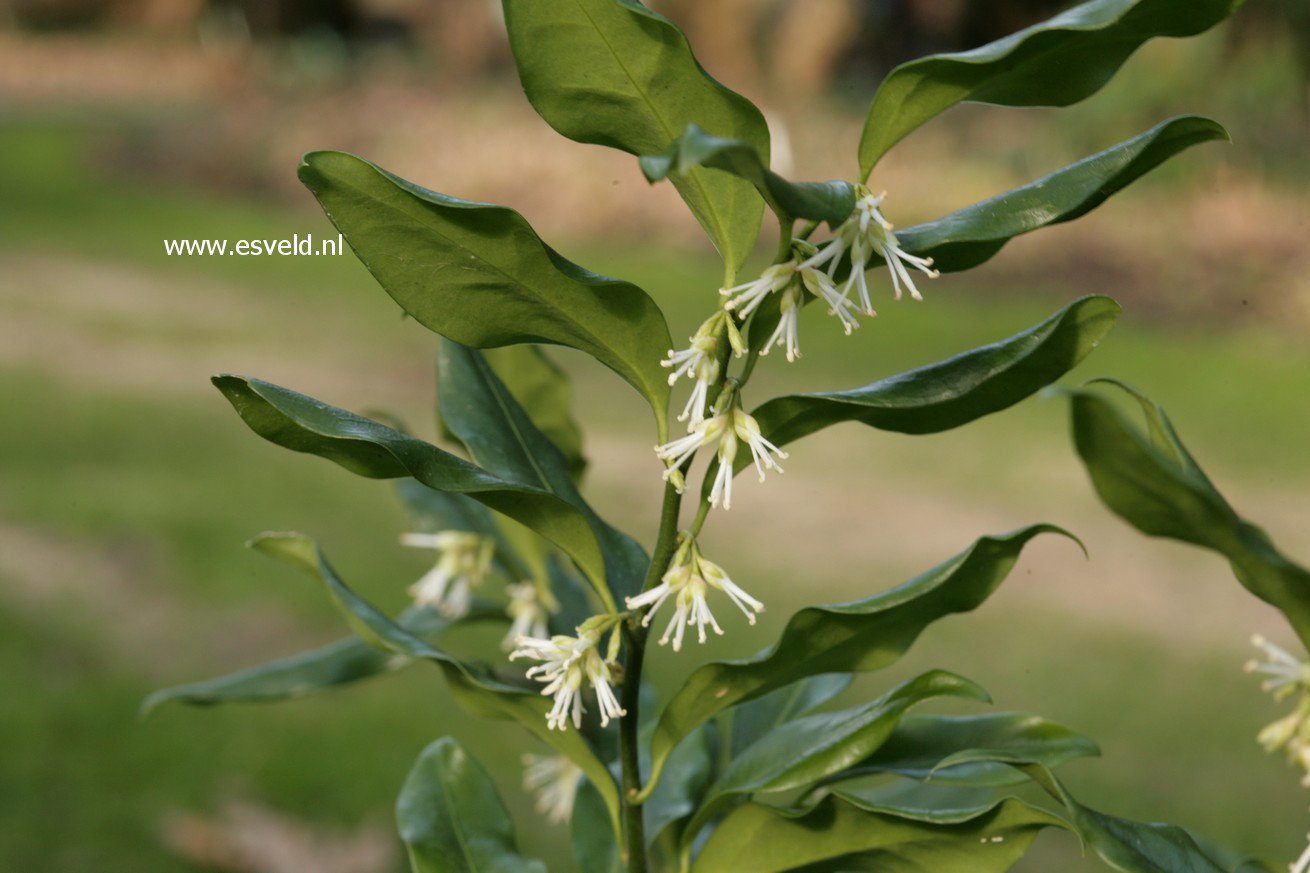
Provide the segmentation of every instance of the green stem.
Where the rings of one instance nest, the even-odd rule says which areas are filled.
[[[623,627],[623,634],[626,645],[621,703],[626,713],[620,720],[619,731],[622,801],[623,807],[625,864],[629,873],[647,873],[647,863],[642,808],[636,800],[642,789],[639,759],[638,731],[641,677],[646,639],[646,630],[634,614]],[[681,495],[670,485],[666,485],[656,541],[642,591],[652,588],[664,573],[676,547]]]
[[[795,219],[779,214],[778,218],[779,224],[779,235],[778,246],[773,263],[777,264],[790,260]]]

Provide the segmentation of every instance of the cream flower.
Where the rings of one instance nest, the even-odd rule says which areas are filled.
[[[706,626],[711,627],[718,636],[724,633],[710,609],[706,595],[710,587],[724,592],[745,614],[750,624],[754,624],[756,614],[765,610],[763,604],[749,595],[732,581],[720,566],[709,561],[701,555],[694,539],[684,533],[682,540],[661,580],[661,584],[635,597],[625,598],[628,609],[650,608],[642,619],[643,626],[648,626],[662,605],[672,598],[674,602],[674,611],[658,644],[665,645],[671,640],[674,651],[680,651],[687,626],[695,624],[699,642],[705,643],[707,639]]]
[[[767,469],[782,472],[782,468],[774,458],[787,459],[787,454],[763,436],[755,419],[736,406],[736,397],[726,388],[722,401],[732,411],[720,412],[697,425],[690,434],[655,448],[657,454],[666,464],[664,478],[669,481],[684,463],[700,448],[714,445],[719,463],[709,497],[710,505],[730,510],[736,457],[739,442],[745,442],[752,454],[752,458],[762,483]]]
[[[693,427],[705,418],[705,408],[710,388],[718,381],[721,372],[720,345],[725,336],[736,357],[745,353],[746,346],[731,314],[724,310],[719,310],[702,324],[695,334],[689,338],[690,346],[682,350],[669,350],[668,357],[660,362],[662,367],[674,369],[667,380],[671,386],[684,374],[695,378],[693,390],[678,420],[689,421]]]
[[[535,585],[529,581],[506,585],[506,591],[510,599],[506,611],[511,620],[511,625],[506,637],[502,642],[502,648],[510,650],[516,647],[519,638],[525,636],[543,638],[548,635],[548,624],[549,612],[538,595]]]
[[[521,759],[524,766],[523,788],[536,796],[535,805],[536,810],[546,816],[549,821],[558,824],[568,821],[572,813],[579,781],[584,772],[570,759],[561,755],[549,756],[524,754]]]
[[[724,309],[735,312],[739,318],[746,319],[770,294],[784,289],[792,282],[798,266],[795,257],[790,260],[767,267],[757,279],[734,287],[720,289],[720,295],[731,297],[724,305]]]
[[[433,549],[438,552],[436,565],[407,589],[417,605],[434,607],[449,618],[458,618],[467,614],[471,604],[471,589],[481,584],[489,571],[494,551],[494,541],[490,538],[474,533],[459,531],[443,531],[438,533],[407,533],[402,535],[400,541],[405,546]]]
[[[548,639],[523,636],[517,640],[518,648],[509,655],[511,661],[524,656],[543,662],[527,669],[526,677],[545,683],[541,694],[554,697],[554,705],[546,716],[549,729],[565,730],[570,719],[575,728],[581,728],[582,715],[586,711],[582,701],[581,690],[584,679],[590,683],[597,697],[602,727],[607,726],[611,718],[621,717],[626,714],[613,691],[613,680],[608,663],[601,656],[597,648],[604,627],[587,627],[593,619],[578,628],[578,636],[557,635]]]

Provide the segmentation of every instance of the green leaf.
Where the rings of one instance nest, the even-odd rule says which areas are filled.
[[[646,790],[656,783],[669,754],[682,738],[718,713],[809,676],[837,672],[865,672],[881,669],[897,661],[926,627],[943,616],[975,609],[998,587],[1013,566],[1025,544],[1040,533],[1056,533],[1073,538],[1069,533],[1050,525],[1035,525],[1009,534],[981,538],[963,552],[907,582],[864,599],[844,604],[809,607],[793,615],[774,647],[750,659],[708,663],[695,670],[662,711],[652,742],[652,775]]]
[[[1242,3],[1238,0],[1091,0],[1036,25],[970,51],[924,57],[893,69],[880,85],[869,111],[858,151],[862,179],[867,179],[874,166],[893,145],[930,119],[962,101],[1009,106],[1067,106],[1090,96],[1102,87],[1141,44],[1156,36],[1182,37],[1199,34],[1225,19]]]
[[[453,738],[445,737],[434,742],[423,751],[408,775],[397,801],[396,814],[400,834],[407,847],[413,873],[546,873],[547,868],[541,861],[524,859],[518,852],[509,814],[488,775]]]
[[[671,21],[633,0],[504,0],[506,25],[524,91],[537,112],[558,132],[575,141],[604,145],[640,156],[661,153],[693,122],[717,136],[741,140],[755,150],[763,163],[769,156],[769,134],[763,115],[750,102],[713,80],[695,60],[685,37]],[[730,175],[698,167],[672,181],[732,271],[738,270],[753,250],[764,205],[748,181]]]
[[[571,845],[579,873],[623,873],[617,839],[606,815],[605,804],[599,793],[589,780],[583,780],[578,787],[570,823]]]
[[[1147,535],[1176,539],[1216,551],[1228,559],[1238,581],[1256,596],[1283,612],[1304,644],[1310,647],[1310,572],[1282,555],[1263,530],[1241,518],[1218,492],[1179,439],[1162,407],[1123,383],[1113,383],[1138,399],[1148,424],[1146,433],[1130,422],[1126,416],[1099,394],[1084,390],[1071,393],[1074,444],[1100,497],[1112,511]]]
[[[583,433],[573,414],[573,389],[568,375],[549,358],[540,346],[516,345],[484,350],[483,356],[534,424],[565,457],[574,482],[579,481],[587,465],[583,449]]]
[[[935,268],[947,272],[968,270],[990,259],[1013,237],[1081,217],[1142,176],[1183,150],[1204,142],[1230,139],[1226,130],[1216,122],[1199,116],[1181,116],[1164,122],[1143,133],[1021,187],[977,203],[936,220],[897,231],[897,238],[904,250],[933,259]]]
[[[1034,762],[1053,768],[1079,757],[1099,755],[1099,749],[1092,740],[1063,726],[1035,715],[1012,712],[997,712],[963,716],[909,715],[901,721],[889,739],[869,757],[839,775],[842,780],[877,774],[892,773],[940,784],[986,787],[1000,787],[1027,781],[1027,777],[1012,767],[994,760],[1001,757]]]
[[[690,852],[690,844],[700,830],[722,812],[726,805],[740,795],[778,792],[806,788],[861,761],[886,741],[903,715],[915,704],[934,697],[951,696],[990,701],[985,691],[970,680],[942,671],[932,671],[900,684],[873,702],[846,710],[809,716],[781,725],[736,757],[709,790],[683,836],[684,852]]]
[[[352,155],[336,152],[311,152],[304,157],[298,174],[361,260],[386,291],[413,319],[443,336],[478,349],[525,343],[557,344],[584,351],[618,373],[646,397],[664,434],[669,387],[659,362],[670,345],[668,328],[658,307],[643,290],[627,282],[596,275],[568,261],[544,243],[521,216],[509,208],[460,200],[419,187]]]
[[[251,542],[252,547],[288,563],[319,581],[353,629],[365,640],[389,652],[435,663],[440,669],[455,700],[467,711],[481,717],[514,720],[578,765],[601,793],[617,833],[619,806],[617,787],[610,772],[596,756],[580,733],[573,730],[556,731],[548,729],[545,718],[552,702],[537,691],[508,684],[483,671],[477,671],[410,633],[356,594],[338,577],[312,539],[299,534],[263,534]]]
[[[606,524],[583,499],[571,477],[568,461],[562,453],[538,430],[479,352],[446,340],[440,346],[437,392],[443,422],[468,449],[474,460],[487,471],[506,480],[528,484],[553,495],[571,506],[586,519],[605,558],[605,580],[597,580],[597,592],[610,610],[626,596],[639,592],[649,561],[638,543]]]
[[[854,679],[851,673],[835,673],[809,677],[739,705],[730,710],[732,756],[736,756],[773,729],[819,706],[846,690]]]
[[[857,421],[883,430],[919,434],[948,430],[1013,405],[1063,376],[1092,351],[1113,325],[1121,307],[1109,297],[1091,296],[1075,301],[1041,323],[1010,338],[942,361],[847,391],[786,395],[769,400],[753,412],[765,437],[780,446],[842,421]],[[738,469],[750,463],[744,457]]]
[[[1063,825],[1062,820],[1011,797],[988,806],[946,811],[921,811],[913,814],[862,801],[857,795],[830,795],[809,809],[788,811],[749,802],[730,813],[709,837],[691,869],[695,873],[717,873],[724,870],[749,870],[755,873],[842,871],[862,870],[949,873],[1002,873],[1018,862],[1043,827]]]
[[[292,450],[322,456],[361,476],[372,478],[411,477],[438,491],[466,495],[540,533],[570,556],[599,590],[604,588],[606,564],[588,518],[572,505],[530,483],[508,481],[425,442],[337,408],[331,407],[305,396],[259,380],[223,374],[212,380],[251,429],[271,442]]]
[[[236,702],[268,702],[300,697],[314,692],[352,683],[397,670],[413,662],[408,658],[382,651],[355,636],[316,649],[209,680],[182,685],[156,691],[147,697],[142,706],[143,717],[164,702],[175,700],[194,705],[212,705]],[[432,609],[412,609],[398,619],[400,626],[421,639],[434,643],[451,622]],[[490,617],[485,613],[472,613],[462,620]]]
[[[644,831],[648,845],[653,845],[669,826],[689,818],[700,804],[713,775],[716,736],[709,723],[694,731],[671,755],[658,786],[642,807]],[[654,726],[653,722],[642,733],[641,746],[647,749]]]
[[[640,163],[644,175],[652,183],[668,178],[682,178],[699,167],[718,169],[744,179],[754,186],[771,209],[780,217],[787,219],[799,218],[825,222],[834,228],[846,219],[854,208],[855,198],[854,186],[844,181],[791,183],[770,170],[754,147],[742,141],[711,136],[692,123],[662,154],[641,156]]]

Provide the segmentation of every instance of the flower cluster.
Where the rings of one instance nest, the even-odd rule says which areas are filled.
[[[490,568],[494,551],[494,541],[490,538],[474,533],[459,531],[444,531],[437,533],[408,533],[401,535],[402,545],[437,550],[438,556],[435,566],[409,588],[409,592],[418,606],[433,606],[449,618],[458,618],[467,614],[471,604],[471,589],[482,584]]]
[[[583,770],[565,756],[543,756],[525,753],[521,759],[524,766],[523,786],[525,791],[536,794],[535,808],[552,822],[558,824],[568,821],[572,813],[579,781],[583,775]]]
[[[683,532],[678,546],[659,585],[635,597],[625,598],[628,609],[650,608],[642,620],[643,626],[648,626],[661,606],[670,599],[674,600],[675,610],[659,642],[662,646],[672,640],[674,651],[680,651],[687,624],[695,624],[701,644],[707,641],[706,626],[712,627],[716,634],[723,634],[709,607],[706,595],[710,588],[722,591],[746,616],[750,624],[754,624],[756,614],[764,611],[764,606],[734,583],[722,568],[702,556],[694,538]]]
[[[662,367],[674,369],[667,382],[672,386],[684,374],[694,379],[694,387],[686,405],[678,417],[679,421],[689,421],[689,427],[694,427],[704,420],[709,391],[718,382],[721,373],[723,352],[722,344],[725,338],[735,356],[739,357],[745,353],[746,347],[732,315],[724,310],[719,310],[702,324],[690,339],[690,346],[683,350],[669,350],[668,357],[660,362]]]
[[[541,694],[554,697],[554,705],[546,716],[549,729],[565,730],[570,719],[575,728],[581,728],[583,714],[586,710],[582,702],[582,687],[584,680],[590,684],[596,695],[602,727],[608,726],[610,719],[626,715],[614,692],[611,666],[617,654],[620,617],[612,615],[601,615],[589,619],[576,629],[577,636],[558,635],[548,638],[521,636],[517,641],[518,648],[509,654],[510,660],[525,657],[543,662],[527,669],[526,676],[546,684]],[[601,638],[607,629],[613,628],[608,657],[602,658],[598,649]]]
[[[680,469],[699,449],[708,446],[716,446],[718,467],[710,496],[710,504],[717,507],[721,502],[725,510],[731,507],[732,484],[739,441],[746,443],[762,483],[766,477],[766,470],[783,471],[776,459],[787,459],[787,454],[763,436],[756,420],[740,408],[734,391],[726,387],[716,405],[715,414],[697,424],[688,435],[654,448],[658,456],[666,464],[664,480],[673,482],[681,493],[684,486]]]
[[[1283,750],[1289,762],[1306,770],[1302,783],[1310,788],[1310,663],[1302,661],[1258,634],[1252,638],[1253,644],[1264,652],[1267,659],[1264,663],[1252,658],[1245,666],[1246,671],[1268,676],[1261,687],[1280,702],[1300,692],[1300,696],[1292,712],[1266,726],[1258,735],[1257,739],[1268,752]],[[1310,873],[1310,844],[1289,868],[1291,873]]]

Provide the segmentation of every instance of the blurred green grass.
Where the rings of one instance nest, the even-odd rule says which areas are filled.
[[[448,731],[464,738],[500,778],[533,851],[557,853],[559,836],[527,823],[529,804],[514,790],[519,732],[459,717],[433,675],[418,670],[346,692],[267,708],[167,709],[139,724],[135,706],[152,688],[221,672],[339,634],[339,624],[313,585],[238,547],[260,529],[293,527],[319,537],[350,582],[385,606],[397,607],[422,561],[393,545],[404,518],[385,484],[356,479],[316,459],[286,454],[251,435],[206,384],[201,362],[217,358],[244,372],[248,354],[274,370],[255,372],[343,406],[394,408],[429,436],[431,337],[398,313],[353,258],[165,258],[163,237],[272,238],[328,230],[314,213],[105,177],[85,159],[106,128],[93,123],[10,117],[0,128],[0,261],[24,267],[3,277],[5,317],[59,339],[47,352],[5,364],[0,396],[19,422],[0,431],[5,470],[0,522],[70,561],[35,561],[12,549],[0,567],[0,665],[19,691],[0,696],[0,783],[17,787],[0,800],[0,870],[186,870],[160,845],[159,824],[169,811],[213,809],[226,791],[244,793],[310,821],[343,824],[386,818],[405,770],[425,741]],[[1293,772],[1258,754],[1253,733],[1275,713],[1239,669],[1245,625],[1218,642],[1188,637],[1189,605],[1167,607],[1159,634],[1056,603],[1006,593],[976,615],[943,622],[892,675],[861,679],[865,691],[928,666],[960,670],[988,686],[1000,707],[1037,710],[1100,739],[1107,757],[1071,767],[1071,782],[1088,800],[1125,815],[1178,821],[1238,847],[1282,857],[1296,851],[1305,813]],[[1159,397],[1223,489],[1258,498],[1266,488],[1303,489],[1310,477],[1310,421],[1298,404],[1310,389],[1310,351],[1259,327],[1178,330],[1133,321],[1132,312],[1077,377],[1114,373]],[[959,433],[916,441],[846,429],[797,452],[788,477],[804,477],[822,457],[841,450],[851,492],[873,483],[868,499],[893,501],[921,490],[944,505],[994,504],[996,519],[1034,521],[1046,509],[1067,510],[1075,521],[1096,508],[1071,459],[1059,401],[1031,401]],[[850,341],[813,309],[805,315],[803,368],[769,359],[752,391],[853,386],[1015,333],[1067,302],[1058,285],[1009,294],[984,272],[934,282],[925,305],[889,305]],[[869,557],[810,565],[801,585],[771,558],[746,552],[755,533],[736,511],[723,525],[721,561],[770,604],[763,626],[705,647],[705,654],[747,654],[772,638],[791,610],[811,600],[855,597],[923,569],[854,520],[831,537],[870,541]],[[639,400],[621,396],[617,379],[571,354],[561,356],[577,379],[581,418],[594,432],[596,502],[644,538],[653,519],[638,499],[653,492]],[[646,248],[562,244],[561,251],[591,268],[638,281],[661,302],[676,337],[693,330],[718,271],[708,262]],[[149,300],[122,313],[89,302],[98,293],[131,296],[134,277],[196,303],[197,314],[143,319]],[[17,280],[68,261],[108,278],[81,298],[46,294]],[[936,529],[926,514],[922,549],[944,558],[987,530]],[[1305,516],[1239,506],[1280,533],[1302,534]],[[173,374],[117,372],[97,356],[107,348]],[[659,653],[668,688],[703,652]],[[1038,856],[1027,869],[1075,869],[1065,852]],[[211,319],[203,303],[220,292],[236,314]],[[1216,559],[1198,585],[1233,585]],[[1060,465],[1052,475],[1026,473],[1034,459]],[[1103,208],[1131,209],[1131,193]],[[769,501],[767,488],[741,499]]]

